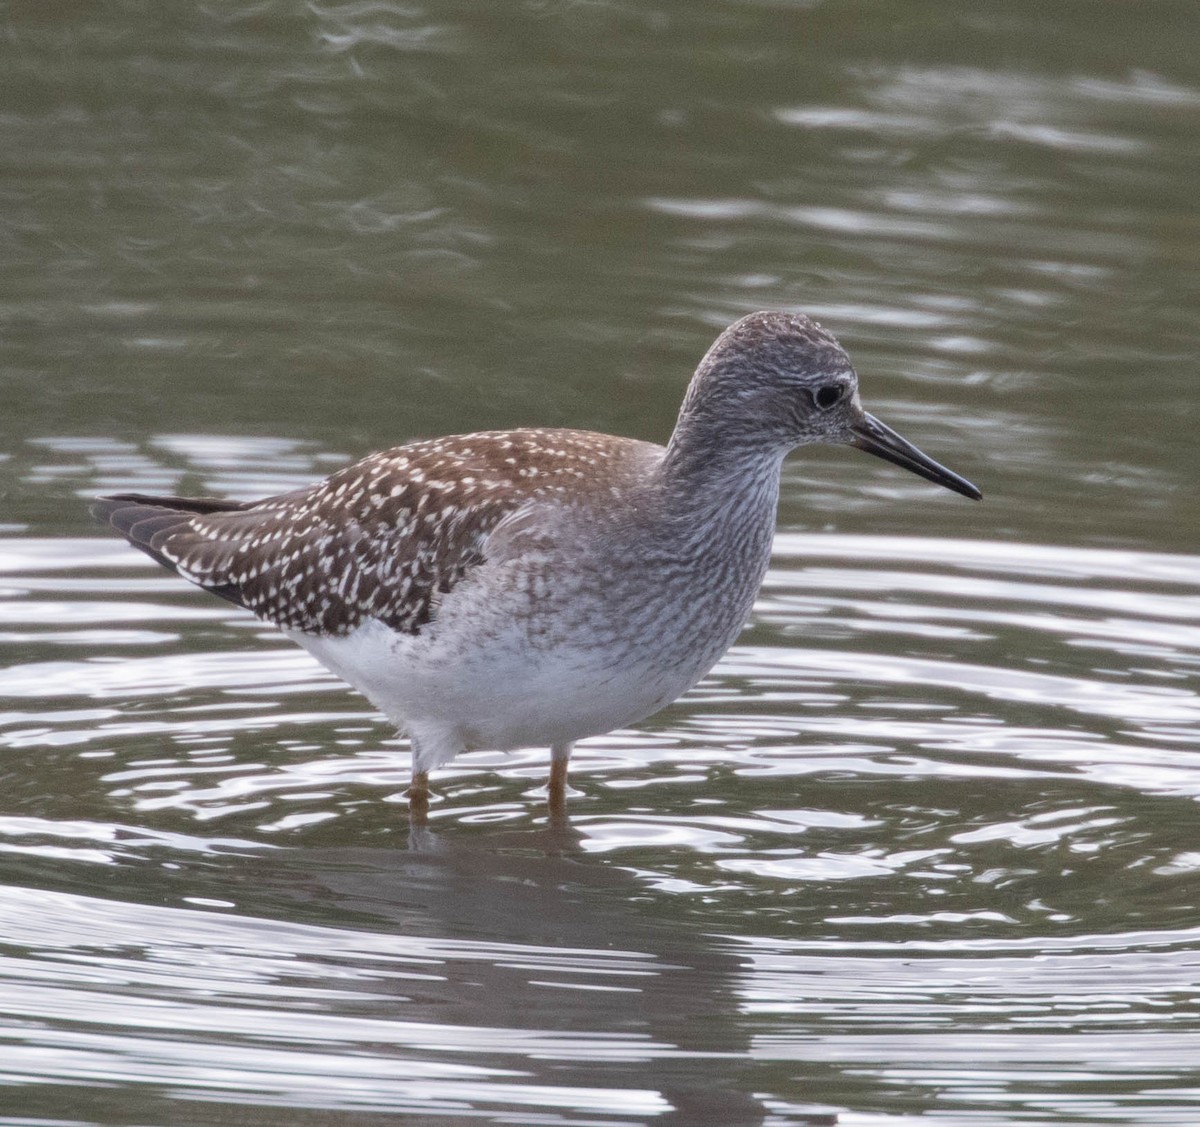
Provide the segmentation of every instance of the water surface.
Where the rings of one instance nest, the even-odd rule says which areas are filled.
[[[1200,594],[1194,448],[1199,80],[1190,7],[992,5],[823,3],[147,5],[130,0],[101,8],[25,6],[4,16],[0,251],[0,437],[0,1124],[247,1124],[789,1125],[806,1123],[1193,1124],[1199,1110]],[[111,489],[257,496],[307,483],[360,454],[418,436],[526,423],[581,426],[664,440],[690,369],[723,325],[753,308],[802,308],[837,333],[857,363],[868,408],[985,490],[978,506],[849,450],[804,450],[787,465],[773,566],[747,632],[699,688],[647,723],[579,745],[568,824],[545,816],[546,751],[465,754],[439,774],[428,828],[408,825],[408,748],[362,700],[257,621],[176,581],[89,522],[86,498]]]

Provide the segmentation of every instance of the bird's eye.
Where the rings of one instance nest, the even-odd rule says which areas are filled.
[[[838,384],[830,384],[819,387],[813,394],[814,403],[820,410],[827,410],[839,402],[843,394],[843,386]]]

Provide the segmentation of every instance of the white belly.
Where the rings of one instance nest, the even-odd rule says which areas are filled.
[[[430,770],[462,750],[509,750],[529,746],[558,746],[633,723],[664,707],[692,686],[720,655],[684,664],[654,662],[655,653],[617,662],[597,649],[558,645],[551,651],[532,650],[522,637],[491,638],[486,645],[449,652],[419,636],[401,635],[373,620],[344,637],[316,637],[295,632],[288,634],[328,668],[357,689],[401,728],[419,738]]]

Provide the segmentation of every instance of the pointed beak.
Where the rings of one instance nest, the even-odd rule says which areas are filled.
[[[864,412],[860,421],[853,425],[851,445],[908,470],[932,482],[975,500],[982,500],[982,494],[975,485],[936,462],[873,416]]]

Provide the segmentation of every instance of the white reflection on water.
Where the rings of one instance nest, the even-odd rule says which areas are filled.
[[[639,732],[614,734],[581,745],[576,778],[594,776],[615,790],[692,787],[721,764],[747,777],[803,775],[834,769],[950,776],[1073,771],[1112,785],[1196,793],[1194,750],[1200,705],[1193,678],[1200,661],[1200,565],[1191,557],[910,538],[783,535],[750,634],[688,699]],[[0,720],[8,747],[27,749],[155,741],[168,753],[162,764],[112,771],[108,781],[155,808],[175,801],[192,810],[241,807],[246,796],[360,785],[402,786],[404,757],[391,750],[388,728],[306,656],[243,616],[166,577],[144,578],[141,558],[111,541],[14,541],[0,552],[12,591],[0,610],[0,640],[22,655],[0,672],[0,690],[13,704]],[[541,778],[544,751],[504,756],[485,753],[460,757],[444,777],[448,789]],[[183,760],[266,730],[290,753],[259,775],[235,753],[217,768]],[[334,727],[339,755],[306,754],[329,738],[303,739],[315,726]],[[139,630],[113,631],[113,622],[138,622]],[[169,776],[174,796],[154,794]],[[286,707],[301,693],[311,707]]]
[[[97,1079],[153,1091],[164,1087],[180,1102],[213,1101],[256,1108],[317,1108],[433,1115],[476,1109],[557,1109],[581,1116],[603,1112],[614,1124],[664,1112],[673,1105],[654,1085],[610,1083],[625,1065],[677,1060],[700,1061],[730,1054],[681,1047],[638,1026],[606,1032],[562,1025],[565,1013],[645,1012],[635,997],[656,989],[659,978],[685,969],[633,950],[406,935],[392,926],[369,931],[121,902],[8,887],[0,891],[0,936],[24,955],[0,958],[0,1020],[25,1027],[6,1051],[0,1072],[11,1085],[37,1074],[43,1083],[87,1084]],[[326,893],[345,896],[339,880],[388,880],[383,869],[397,867],[386,855],[363,854],[352,863],[315,856],[295,873],[331,882]],[[433,874],[435,892],[464,894],[503,898],[504,889],[430,859],[410,875]],[[503,1025],[463,1021],[463,1010],[488,1011]],[[582,1081],[589,1073],[611,1081],[593,1087]]]
[[[147,1101],[145,1121],[172,1119],[159,1105],[212,1103],[238,1124],[300,1109],[630,1125],[679,1114],[688,1125],[806,1121],[805,1099],[836,1090],[843,1102],[949,1116],[982,1103],[1042,1118],[1081,1106],[1106,1115],[1098,1076],[1166,1124],[1189,1101],[1196,960],[1193,899],[1195,798],[1200,797],[1195,671],[1200,661],[1200,562],[1192,557],[909,538],[783,535],[754,620],[742,642],[691,696],[639,728],[584,742],[577,753],[571,827],[544,825],[545,750],[464,755],[441,774],[429,828],[406,839],[407,752],[363,701],[244,614],[206,599],[110,540],[11,540],[0,546],[7,598],[0,606],[1,753],[10,804],[0,815],[0,1027],[8,1079],[82,1087],[101,1081]],[[750,1070],[734,1090],[712,1061]]]

